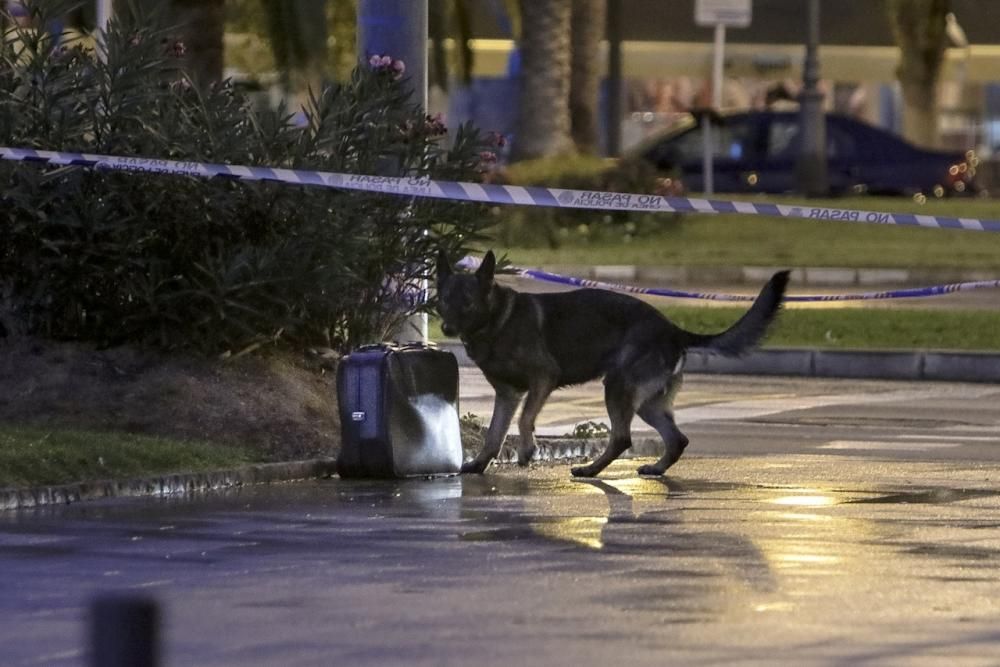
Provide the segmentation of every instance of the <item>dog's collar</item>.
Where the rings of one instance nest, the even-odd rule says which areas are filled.
[[[499,318],[494,322],[488,321],[481,327],[471,332],[461,335],[461,339],[465,342],[470,344],[474,343],[475,339],[485,336],[494,335],[500,331],[506,325],[512,314],[515,303],[515,299],[510,294],[504,294],[504,305]]]

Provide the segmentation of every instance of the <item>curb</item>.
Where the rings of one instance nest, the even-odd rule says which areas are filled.
[[[117,497],[168,496],[254,485],[327,477],[335,474],[335,458],[324,458],[311,460],[280,463],[251,465],[231,470],[184,474],[175,474],[119,481],[106,480],[45,487],[0,489],[0,511],[35,508],[47,506],[69,504],[82,501]]]
[[[684,372],[694,374],[738,374],[838,378],[904,380],[949,381],[985,383],[1000,382],[1000,355],[988,353],[936,351],[857,350],[832,350],[785,348],[766,348],[756,350],[740,358],[728,358],[697,349],[689,350]],[[439,348],[454,353],[461,366],[474,366],[461,343],[437,342]]]
[[[119,481],[105,480],[44,487],[0,489],[0,511],[32,509],[95,500],[122,497],[160,497],[186,495],[209,491],[263,484],[290,482],[333,477],[336,473],[336,458],[324,458],[302,461],[253,465],[232,470],[159,476]],[[576,459],[593,458],[602,452],[606,443],[604,438],[587,439],[539,437],[535,461],[543,463],[557,463]],[[632,448],[621,458],[659,456],[660,440],[650,437],[639,437],[634,439]],[[495,461],[499,465],[516,465],[516,436],[510,436]],[[465,459],[471,459],[476,452],[470,450],[465,453]]]

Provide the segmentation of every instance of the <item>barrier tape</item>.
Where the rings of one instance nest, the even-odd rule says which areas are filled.
[[[642,295],[699,300],[707,300],[723,302],[753,302],[757,295],[743,295],[691,292],[662,288],[647,288],[561,275],[540,270],[510,267],[514,274],[535,280],[571,286],[596,288]],[[991,280],[945,284],[932,286],[863,293],[824,295],[785,295],[785,302],[835,302],[929,297],[950,294],[958,292],[1000,287],[1000,280]],[[468,255],[457,264],[461,267],[470,270],[476,270],[482,260]]]
[[[697,213],[730,213],[894,225],[1000,232],[1000,220],[992,220],[833,208],[746,202],[654,195],[434,180],[423,178],[391,177],[265,167],[256,167],[149,158],[114,156],[0,147],[0,160],[126,171],[170,174],[249,181],[266,181],[428,198],[501,204],[606,210]]]

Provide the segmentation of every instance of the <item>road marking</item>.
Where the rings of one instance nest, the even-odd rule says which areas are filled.
[[[920,451],[960,447],[964,443],[954,442],[918,442],[894,441],[848,440],[835,440],[819,446],[819,449],[848,450],[897,450]]]

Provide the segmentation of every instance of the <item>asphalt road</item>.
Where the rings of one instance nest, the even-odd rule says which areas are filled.
[[[981,385],[703,377],[689,379],[679,399],[678,421],[692,441],[685,456],[664,480],[637,478],[635,459],[620,460],[597,481],[571,481],[568,463],[491,468],[487,475],[392,482],[332,480],[254,488],[210,496],[85,503],[56,509],[0,513],[0,665],[85,665],[87,607],[96,594],[113,590],[153,597],[162,606],[164,665],[714,665],[719,664],[1000,665],[1000,441],[999,386]],[[599,385],[563,392],[543,417],[555,432],[575,418],[600,416]],[[463,411],[488,412],[488,395],[471,369],[463,369]]]

